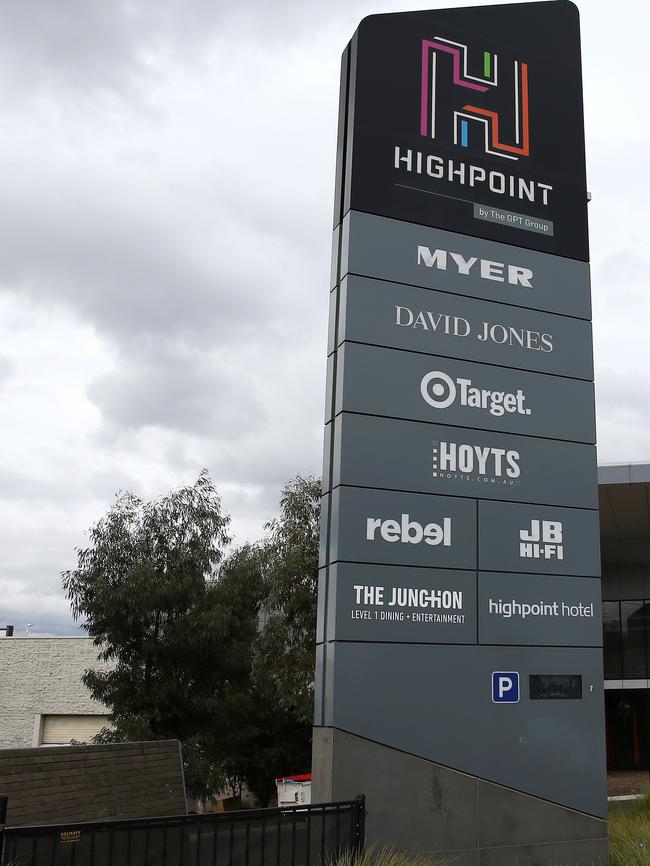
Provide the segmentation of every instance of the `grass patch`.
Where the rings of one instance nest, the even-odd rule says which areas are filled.
[[[451,866],[448,860],[420,855],[407,855],[401,854],[389,847],[378,849],[371,846],[361,854],[356,856],[349,854],[344,855],[335,861],[331,862],[328,866]]]
[[[647,866],[650,862],[650,792],[646,792],[643,796],[628,806],[611,809],[609,815],[609,860],[610,866]]]

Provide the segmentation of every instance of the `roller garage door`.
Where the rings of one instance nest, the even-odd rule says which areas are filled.
[[[44,715],[42,731],[41,745],[66,745],[73,741],[87,743],[104,727],[109,727],[108,715]]]

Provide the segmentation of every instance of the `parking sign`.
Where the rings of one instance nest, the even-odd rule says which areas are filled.
[[[519,700],[519,672],[492,672],[492,701],[495,703],[517,703]]]

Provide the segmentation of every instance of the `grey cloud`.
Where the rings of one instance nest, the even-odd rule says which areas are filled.
[[[624,416],[629,424],[634,422],[643,424],[646,430],[650,422],[650,376],[643,371],[630,365],[619,369],[609,366],[600,369],[596,383],[596,393],[598,402],[599,414],[605,419],[610,420],[613,413]]]
[[[6,383],[12,376],[14,369],[14,364],[10,359],[0,354],[0,387]]]
[[[39,590],[10,581],[4,584],[0,607],[0,627],[10,624],[14,625],[16,636],[26,635],[26,625],[31,624],[30,633],[35,635],[44,634],[58,634],[67,635],[84,633],[79,630],[79,624],[75,623],[70,612],[69,604],[56,584],[47,590]]]
[[[221,440],[210,447],[206,445],[208,464],[217,480],[278,490],[297,473],[320,473],[322,457],[322,427],[315,421],[312,425],[306,424],[293,416],[287,419],[280,418],[260,432],[242,434],[237,441]],[[296,435],[297,428],[300,432]]]
[[[0,498],[12,501],[27,500],[50,500],[61,495],[60,479],[47,479],[36,476],[32,473],[14,467],[4,466],[0,468]]]
[[[64,174],[53,183],[46,179],[20,178],[14,188],[8,181],[0,205],[0,284],[9,290],[25,292],[42,302],[66,304],[119,344],[155,337],[206,345],[264,339],[265,333],[281,332],[303,320],[296,336],[310,328],[309,310],[315,297],[326,284],[328,248],[327,216],[322,217],[322,233],[314,230],[315,203],[287,202],[263,189],[253,192],[251,179],[242,185],[243,201],[236,206],[235,182],[222,174],[204,179],[221,192],[207,197],[190,193],[169,199],[158,186],[141,183],[133,190],[130,175],[116,175],[114,182],[85,184]],[[317,266],[323,278],[315,284],[310,276]],[[184,225],[184,214],[193,216],[193,225]]]
[[[650,261],[644,256],[639,248],[627,247],[620,247],[615,250],[608,249],[593,269],[593,286],[594,294],[598,299],[602,298],[608,304],[620,312],[622,307],[629,313],[635,306],[645,306],[650,288]]]
[[[271,516],[277,509],[277,498],[281,487],[297,474],[321,473],[322,456],[324,389],[323,365],[316,355],[309,363],[302,355],[296,355],[295,364],[299,369],[299,374],[291,378],[284,372],[283,364],[291,364],[291,358],[252,365],[250,378],[237,379],[234,397],[243,410],[242,423],[237,431],[223,430],[219,423],[207,431],[199,431],[200,439],[191,438],[179,439],[165,452],[169,464],[186,476],[194,475],[203,465],[207,465],[220,488],[235,490],[246,514],[250,513],[251,502],[275,503]],[[263,422],[247,414],[247,402],[251,393],[264,409]],[[239,517],[233,506],[233,516]],[[264,514],[260,519],[268,519]]]
[[[343,10],[355,21],[365,13],[368,3],[333,0],[325,6],[317,0],[297,4],[291,0],[276,0],[271,4],[262,0],[231,4],[218,0],[64,0],[41,3],[29,1],[3,4],[0,10],[0,56],[10,75],[10,86],[4,86],[10,96],[15,90],[68,88],[82,92],[103,91],[133,96],[139,84],[155,80],[160,64],[170,60],[187,64],[200,62],[202,50],[229,52],[234,37],[244,38],[252,63],[258,50],[289,41],[299,33],[309,32],[317,19],[320,28],[335,21]]]
[[[80,89],[105,88],[111,90],[122,90],[134,77],[151,75],[154,57],[160,52],[165,53],[201,39],[216,21],[220,4],[201,0],[189,0],[183,3],[170,0],[59,0],[55,3],[24,2],[3,4],[0,20],[0,43],[5,64],[20,72],[20,83],[53,86],[70,85]]]
[[[162,350],[132,360],[120,371],[105,376],[93,383],[89,390],[89,397],[101,410],[105,420],[119,428],[156,426],[197,435],[227,437],[236,436],[242,429],[259,426],[265,420],[260,406],[251,391],[242,381],[241,373],[231,366],[228,370],[219,369],[219,363],[210,364],[209,360],[200,356],[189,357]]]
[[[22,214],[15,208],[12,215],[0,206],[0,223],[7,228],[0,240],[0,278],[6,286],[18,287],[43,300],[67,301],[98,328],[118,340],[163,332],[210,341],[215,327],[220,326],[224,337],[241,338],[249,328],[252,311],[258,317],[272,314],[274,286],[266,293],[259,293],[259,274],[264,273],[263,244],[242,245],[241,266],[236,269],[227,251],[214,246],[214,261],[210,266],[197,255],[193,257],[178,237],[174,237],[172,225],[157,224],[153,216],[138,218],[125,206],[125,211],[103,210],[96,203],[87,214],[80,200],[71,214],[69,207],[36,210],[34,200],[34,212]]]
[[[42,448],[39,455],[47,466],[47,473],[28,465],[14,466],[0,464],[0,503],[19,504],[28,508],[42,507],[54,504],[60,515],[69,513],[85,500],[108,501],[117,490],[130,488],[138,479],[114,463],[102,464],[98,461],[90,462],[71,450],[62,452],[51,444]]]

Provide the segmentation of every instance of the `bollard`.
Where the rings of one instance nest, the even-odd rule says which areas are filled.
[[[4,794],[0,794],[0,863],[2,862],[4,849],[4,840],[6,821],[7,812],[8,796]]]

